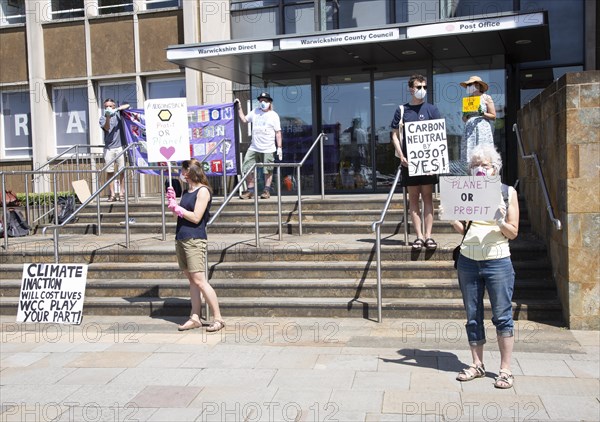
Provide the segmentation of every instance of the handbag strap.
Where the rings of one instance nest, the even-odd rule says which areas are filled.
[[[471,225],[472,221],[469,221],[467,224],[463,237],[459,246],[464,242],[464,238],[465,238],[468,231]]]

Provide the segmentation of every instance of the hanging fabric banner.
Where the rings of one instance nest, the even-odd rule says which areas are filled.
[[[215,176],[222,175],[224,167],[227,175],[234,175],[238,174],[237,147],[235,135],[234,112],[233,103],[225,103],[227,104],[194,106],[187,107],[188,130],[190,150],[190,156],[202,162],[207,176]],[[124,125],[125,138],[128,145],[139,142],[142,144],[131,149],[130,162],[139,167],[146,167],[150,165],[167,165],[166,162],[149,163],[146,138],[146,124],[144,110],[138,109],[131,109],[122,112]],[[208,156],[205,155],[224,138],[223,143]],[[156,171],[140,169],[140,173],[151,174],[160,174]],[[223,147],[226,153],[225,163],[223,163]]]

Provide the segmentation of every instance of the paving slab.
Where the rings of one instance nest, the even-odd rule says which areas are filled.
[[[512,367],[515,378],[514,389],[498,390],[493,385],[500,358],[493,329],[489,332],[484,357],[488,373],[486,377],[463,383],[455,381],[456,373],[470,363],[470,352],[462,333],[464,320],[411,320],[387,319],[380,323],[362,319],[288,318],[230,318],[227,331],[210,335],[203,329],[180,333],[175,329],[179,319],[168,318],[87,316],[81,326],[45,326],[41,324],[15,324],[14,318],[0,317],[0,420],[80,420],[221,421],[226,420],[271,421],[453,421],[516,420],[597,421],[600,408],[600,356],[596,332],[573,331],[539,323],[517,323]]]

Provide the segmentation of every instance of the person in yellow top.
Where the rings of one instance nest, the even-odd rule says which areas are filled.
[[[460,381],[469,381],[486,375],[483,359],[483,351],[486,340],[483,319],[484,311],[483,293],[487,290],[493,314],[492,321],[496,329],[500,356],[500,369],[494,385],[498,388],[505,389],[512,387],[514,380],[511,370],[511,359],[514,342],[514,324],[512,316],[512,300],[515,278],[508,241],[517,238],[519,227],[519,208],[517,194],[513,188],[503,184],[502,189],[503,200],[496,214],[495,221],[473,221],[469,223],[455,221],[451,224],[458,233],[465,234],[457,264],[458,278],[467,318],[466,330],[473,361],[471,366],[461,371],[456,378]],[[472,151],[469,162],[470,171],[472,175],[484,177],[497,176],[502,166],[501,157],[492,144],[477,145]]]

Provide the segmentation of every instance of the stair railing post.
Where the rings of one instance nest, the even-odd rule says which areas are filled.
[[[254,176],[254,197],[253,195],[255,210],[255,235],[256,247],[260,247],[259,223],[258,202],[258,177],[257,179],[258,171],[257,173],[258,166],[255,166],[253,170]]]
[[[8,230],[6,226],[7,222],[7,213],[8,215],[7,205],[5,200],[3,200],[2,203],[2,211],[3,217],[2,221],[4,225],[3,230],[4,245],[4,249],[7,250],[8,248]],[[6,185],[5,174],[3,171],[1,174],[1,180],[2,190],[0,194],[4,195],[6,191]]]
[[[325,196],[325,192],[324,171],[324,150],[323,143],[324,139],[327,139],[325,135],[321,133],[320,140],[320,169],[321,175],[320,173],[321,181],[321,199],[324,200]]]
[[[299,231],[299,236],[303,236],[302,214],[302,210],[301,189],[301,167],[297,165],[296,170],[297,187],[298,203],[298,209]]]
[[[279,240],[281,241],[283,240],[282,225],[282,208],[281,185],[281,167],[277,165],[277,195],[278,201],[277,199],[278,209],[278,224]]]
[[[407,198],[406,187],[403,187],[403,197],[404,207],[403,205],[404,211],[403,209],[404,215],[404,237],[405,245],[408,245],[408,202]]]
[[[381,323],[382,321],[382,282],[381,259],[381,225],[377,223],[376,228],[376,249],[377,271],[377,302],[378,322]]]
[[[99,193],[96,198],[97,219],[97,231],[98,235],[101,235],[101,216],[100,197],[100,193]],[[98,188],[101,186],[100,181],[100,172],[98,169],[96,172],[96,187]]]
[[[128,183],[127,166],[121,169],[124,173],[124,185],[126,186],[120,188],[124,191],[125,205],[124,203],[125,209],[125,225],[126,239],[125,243],[126,249],[130,249],[130,226],[129,215],[128,194],[128,190],[126,187]]]
[[[60,263],[59,262],[59,248],[58,246],[59,242],[59,238],[58,229],[54,227],[53,231],[54,251],[54,259],[56,264]]]

